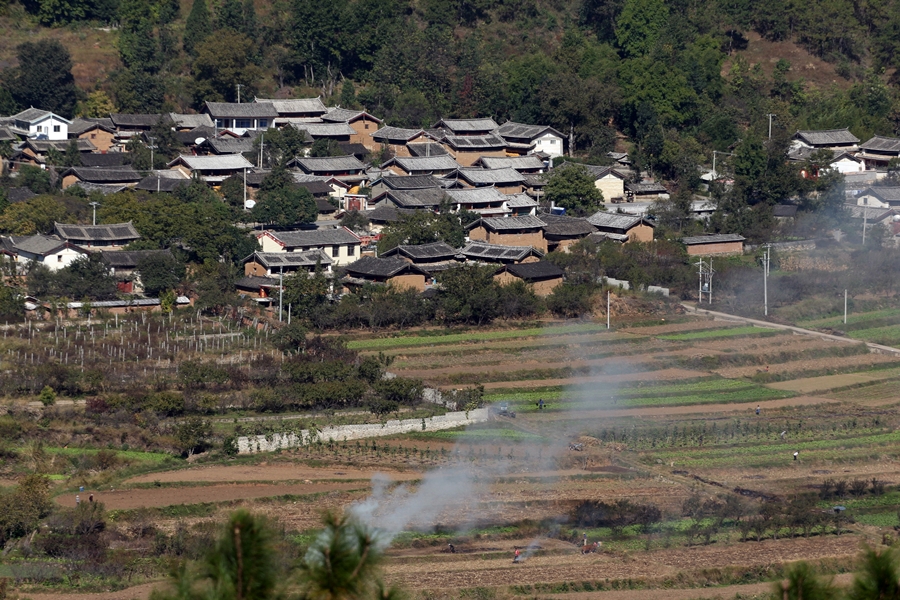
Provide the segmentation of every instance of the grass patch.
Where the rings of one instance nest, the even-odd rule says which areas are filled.
[[[752,326],[718,329],[709,329],[697,331],[674,334],[659,335],[654,337],[665,340],[674,341],[683,341],[700,340],[729,337],[776,335],[784,334],[784,331]]]
[[[406,435],[411,439],[428,440],[435,440],[466,441],[475,443],[482,442],[526,442],[547,441],[543,436],[506,427],[497,427],[485,428],[471,427],[467,429],[454,429],[429,432],[414,432]]]
[[[140,462],[163,463],[170,460],[181,460],[170,454],[127,450],[128,451],[110,449],[82,448],[44,447],[44,451],[54,454],[69,456],[85,454],[95,454],[101,451],[111,451],[115,453],[117,458],[127,461],[136,462]],[[22,452],[26,452],[27,448],[19,448],[18,451]]]
[[[359,350],[382,350],[391,348],[451,344],[466,342],[475,342],[552,335],[562,335],[606,331],[606,326],[594,323],[580,323],[580,324],[516,330],[488,331],[473,331],[469,332],[443,335],[409,335],[400,337],[380,338],[360,340],[354,340],[347,343],[348,348]]]
[[[885,318],[900,317],[900,309],[896,308],[890,308],[881,310],[848,315],[847,325],[852,325]],[[844,326],[843,319],[843,315],[838,316],[797,322],[798,326],[806,328],[822,328],[827,327],[840,328]]]

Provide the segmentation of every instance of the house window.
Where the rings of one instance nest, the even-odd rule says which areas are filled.
[[[224,119],[218,119],[218,117],[215,121],[216,125],[216,127],[221,128],[227,128],[228,126],[228,120]]]
[[[54,125],[53,128],[53,132],[58,133],[60,132],[61,128],[59,125]]]
[[[42,133],[43,131],[43,126],[38,125],[36,128],[36,130],[38,133]]]
[[[266,119],[259,119],[258,122],[258,127],[261,128],[267,128],[268,126],[268,120]]]
[[[368,123],[367,123],[366,122],[364,127],[367,131],[370,127]]]
[[[348,255],[351,256],[355,256],[355,250],[356,250],[355,246],[352,246],[352,245],[348,247]]]
[[[92,133],[91,135],[90,133],[90,139],[96,139],[96,135],[97,135],[96,133]]]
[[[61,255],[57,255],[57,262],[61,263],[63,260],[63,256]]]
[[[249,119],[235,119],[235,128],[249,128],[253,125],[251,125],[251,120]]]
[[[333,246],[332,249],[332,257],[338,257],[340,252],[340,246]]]

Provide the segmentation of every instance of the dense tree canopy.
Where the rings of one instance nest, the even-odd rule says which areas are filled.
[[[72,60],[69,52],[58,40],[42,40],[34,42],[27,42],[17,47],[17,56],[19,65],[14,71],[9,81],[10,90],[15,101],[21,108],[36,107],[54,112],[66,118],[73,116],[77,98],[77,90],[72,72]]]

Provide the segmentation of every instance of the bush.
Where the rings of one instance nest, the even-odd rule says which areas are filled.
[[[548,309],[555,315],[566,318],[576,318],[592,312],[593,296],[597,288],[593,283],[573,284],[565,282],[556,287],[546,300]]]

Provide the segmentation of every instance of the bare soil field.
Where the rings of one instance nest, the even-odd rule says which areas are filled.
[[[867,383],[900,376],[896,369],[886,369],[881,370],[806,378],[767,384],[770,388],[806,393],[820,392],[861,383]]]
[[[618,332],[631,334],[651,336],[678,333],[688,331],[697,331],[711,329],[726,329],[738,326],[741,324],[730,321],[711,319],[697,319],[695,320],[688,320],[677,323],[669,323],[649,326],[625,327],[617,330]]]
[[[614,374],[609,374],[559,379],[548,378],[548,379],[491,382],[483,384],[486,389],[508,388],[512,387],[521,389],[539,387],[561,386],[568,385],[575,387],[590,384],[619,383],[639,381],[675,381],[679,379],[688,379],[706,376],[705,372],[693,370],[676,368],[670,368],[646,372],[634,372]]]
[[[812,370],[829,369],[846,369],[850,367],[859,367],[864,368],[875,365],[894,363],[900,363],[897,357],[891,355],[875,354],[861,354],[856,356],[834,357],[826,357],[785,362],[768,365],[768,372],[775,373],[794,373]],[[740,367],[730,367],[714,370],[716,374],[729,378],[751,377],[761,370],[760,366],[753,365]],[[817,390],[803,390],[807,391],[819,391]]]
[[[375,471],[368,469],[334,466],[320,468],[308,466],[301,463],[288,463],[280,462],[270,464],[265,462],[257,465],[210,465],[159,473],[152,473],[131,478],[125,481],[126,484],[144,483],[203,482],[225,483],[233,482],[304,481],[370,480]],[[421,473],[379,468],[379,472],[394,480],[403,480],[419,478]]]

